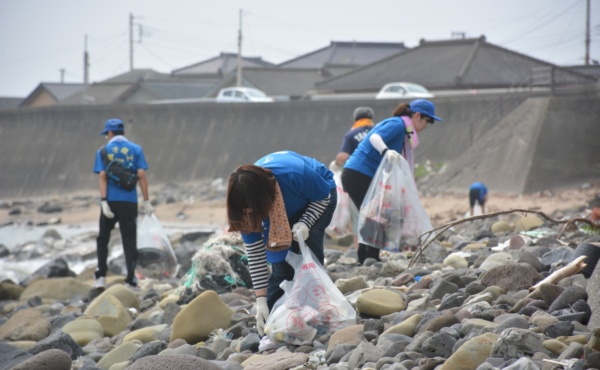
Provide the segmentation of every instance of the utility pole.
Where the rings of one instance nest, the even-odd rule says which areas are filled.
[[[64,82],[64,78],[65,70],[66,69],[62,68],[60,70],[60,83],[63,84]]]
[[[586,27],[585,48],[585,65],[589,65],[590,57],[590,0],[586,0]]]
[[[130,13],[129,18],[129,36],[130,56],[130,71],[133,70],[133,60],[134,56],[133,49],[133,20],[134,18],[132,13]]]
[[[237,67],[237,71],[236,86],[241,88],[242,84],[242,67],[241,63],[242,43],[242,9],[240,9],[239,14],[239,21],[238,42]]]
[[[89,57],[87,49],[87,35],[85,35],[84,40],[84,71],[83,92],[82,96],[83,102],[83,104],[87,104],[87,92],[89,80]]]

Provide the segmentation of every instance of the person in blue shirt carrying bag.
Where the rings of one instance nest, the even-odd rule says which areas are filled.
[[[141,146],[128,140],[124,135],[125,131],[123,120],[115,118],[106,120],[104,129],[101,133],[109,142],[97,151],[93,172],[99,174],[99,187],[101,198],[101,212],[99,222],[99,234],[97,240],[97,253],[98,265],[95,276],[94,288],[106,288],[105,278],[107,273],[108,247],[111,232],[118,221],[122,238],[127,274],[125,281],[126,285],[133,287],[137,287],[137,280],[135,276],[135,270],[137,262],[137,231],[136,222],[138,214],[138,195],[135,187],[126,189],[119,184],[118,180],[107,175],[107,163],[116,163],[136,174],[144,200],[144,213],[152,214],[153,208],[149,200],[148,183],[145,172],[148,168],[143,150]]]
[[[401,103],[395,108],[391,117],[384,120],[377,124],[360,143],[357,148],[352,154],[344,166],[341,178],[344,189],[349,195],[356,207],[360,209],[373,178],[383,158],[386,154],[392,160],[397,157],[398,160],[401,152],[413,170],[414,165],[412,151],[418,144],[418,133],[424,130],[428,125],[442,120],[435,115],[435,105],[430,101],[423,99],[416,99],[409,104]],[[380,249],[359,242],[358,253],[358,262],[362,265],[367,258],[379,259]]]
[[[261,337],[264,333],[264,325],[275,302],[284,294],[279,285],[284,280],[292,281],[294,277],[294,269],[285,260],[288,250],[299,253],[298,243],[294,240],[300,232],[306,244],[320,263],[324,264],[324,253],[323,249],[325,230],[331,221],[336,205],[337,192],[332,172],[324,165],[316,160],[291,151],[280,151],[261,158],[252,165],[241,165],[230,175],[227,192],[227,214],[230,232],[241,232],[248,259],[250,272],[257,299],[257,328]],[[271,273],[269,277],[267,262],[271,265]]]

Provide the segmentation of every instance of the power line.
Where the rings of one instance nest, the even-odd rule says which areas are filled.
[[[571,2],[567,2],[567,6],[557,12],[550,18],[537,25],[536,25],[529,29],[524,31],[521,35],[512,39],[507,41],[501,42],[501,44],[507,45],[515,41],[520,40],[524,37],[539,29],[558,18],[577,8],[578,5],[571,6]]]

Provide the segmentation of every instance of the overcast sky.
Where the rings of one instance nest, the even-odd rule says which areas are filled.
[[[61,82],[61,68],[66,83],[82,83],[84,43],[86,34],[90,65],[89,74],[90,82],[97,82],[128,71],[130,67],[129,38],[129,13],[135,16],[134,68],[148,68],[167,73],[218,55],[222,52],[236,52],[240,9],[242,13],[243,47],[243,56],[259,56],[272,63],[279,63],[327,46],[332,41],[389,42],[404,42],[407,47],[416,47],[420,39],[433,40],[450,39],[454,33],[463,33],[469,38],[485,35],[488,42],[547,61],[561,65],[583,64],[585,53],[585,26],[586,0],[384,0],[358,1],[304,0],[300,1],[272,0],[168,0],[0,0],[0,96],[25,97],[41,82]],[[600,61],[600,0],[591,0],[591,58]],[[138,26],[142,29],[141,41]]]

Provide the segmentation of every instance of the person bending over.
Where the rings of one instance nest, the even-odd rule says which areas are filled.
[[[276,301],[284,294],[279,285],[284,280],[292,281],[294,277],[294,269],[284,260],[289,250],[299,254],[299,247],[296,238],[299,233],[320,263],[324,263],[324,241],[325,229],[329,225],[336,206],[337,198],[336,188],[332,172],[324,165],[316,160],[291,151],[280,151],[263,157],[254,163],[240,166],[229,177],[226,203],[229,231],[241,233],[248,257],[249,269],[256,295],[257,307],[256,323],[259,334],[264,336],[264,325]],[[271,266],[271,275],[268,271],[268,262]]]

